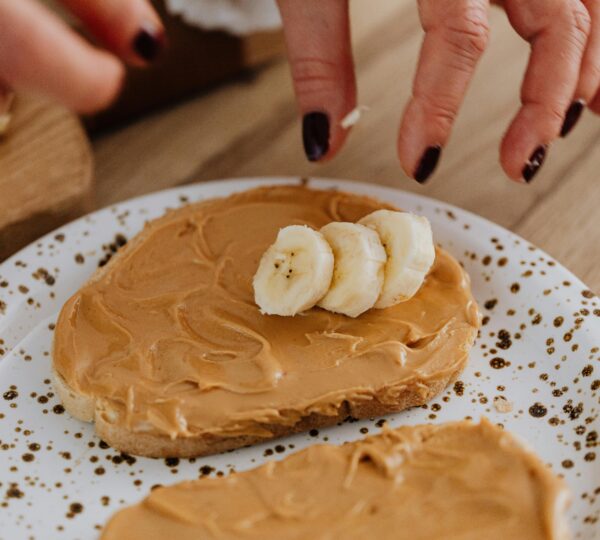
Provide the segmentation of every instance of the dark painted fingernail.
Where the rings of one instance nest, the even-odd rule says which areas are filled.
[[[317,161],[327,154],[329,147],[329,142],[330,128],[328,116],[322,112],[312,112],[304,115],[303,120],[303,142],[306,155],[309,161]]]
[[[132,46],[136,54],[146,62],[152,62],[156,60],[164,48],[165,40],[163,31],[150,24],[146,24],[135,36]]]
[[[441,154],[441,146],[437,145],[435,146],[431,146],[426,149],[421,159],[417,168],[414,173],[414,179],[420,183],[424,183],[435,170]]]
[[[531,155],[529,159],[526,163],[522,170],[522,176],[524,180],[528,183],[532,180],[542,165],[546,156],[547,150],[547,145],[539,145]]]
[[[580,118],[586,103],[582,100],[577,100],[572,103],[565,114],[565,118],[560,132],[560,136],[564,137],[569,134],[574,127],[577,123]]]

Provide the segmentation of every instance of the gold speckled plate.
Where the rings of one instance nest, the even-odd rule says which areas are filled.
[[[70,418],[63,410],[50,385],[50,356],[53,322],[62,304],[124,240],[139,231],[145,221],[161,215],[166,208],[267,184],[298,182],[297,178],[216,181],[158,193],[104,209],[53,232],[0,265],[0,540],[94,538],[102,524],[118,508],[141,499],[154,485],[248,468],[319,441],[338,443],[378,432],[383,420],[349,421],[337,427],[299,435],[221,455],[194,460],[160,460],[136,458],[115,452],[94,435],[93,426]],[[472,278],[473,290],[483,310],[484,325],[471,355],[470,363],[460,380],[427,406],[387,417],[391,425],[439,422],[485,415],[523,438],[557,474],[564,475],[574,495],[569,517],[575,538],[587,539],[600,538],[600,454],[599,450],[600,354],[600,302],[576,277],[534,246],[498,226],[459,209],[426,198],[374,185],[331,180],[310,180],[313,188],[337,188],[377,197],[426,216],[432,221],[436,241],[462,262]]]

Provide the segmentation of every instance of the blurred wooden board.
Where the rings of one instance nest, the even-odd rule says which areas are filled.
[[[31,97],[17,96],[13,108],[13,117],[7,134],[0,138],[0,261],[50,230],[87,212],[92,207],[91,194],[93,171],[93,160],[88,139],[77,117],[61,107]]]
[[[309,164],[303,155],[299,122],[286,61],[278,61],[259,71],[254,79],[235,81],[94,141],[97,164],[97,194],[99,207],[151,191],[197,181],[229,177],[273,175],[321,176],[353,179],[393,186],[450,202],[499,223],[549,252],[595,290],[600,291],[600,264],[598,250],[600,243],[600,119],[587,111],[570,136],[553,144],[543,168],[532,183],[526,187],[508,181],[497,162],[501,137],[519,106],[519,89],[530,47],[514,33],[501,9],[491,10],[491,43],[481,62],[457,122],[449,145],[445,148],[438,171],[424,187],[403,176],[396,157],[396,137],[402,109],[411,91],[412,79],[422,36],[415,0],[378,0],[351,3],[354,47],[359,90],[359,103],[371,107],[358,122],[339,156],[324,164]]]

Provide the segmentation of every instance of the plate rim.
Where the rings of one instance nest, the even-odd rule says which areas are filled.
[[[175,199],[180,195],[192,190],[192,196],[199,196],[201,200],[212,197],[222,197],[226,193],[238,193],[257,186],[280,185],[298,185],[302,179],[297,176],[260,176],[233,178],[194,183],[155,191],[105,206],[69,222],[35,240],[0,264],[0,274],[9,279],[22,273],[24,269],[13,265],[20,258],[28,262],[36,256],[37,243],[53,241],[53,236],[62,231],[67,232],[78,223],[83,224],[86,220],[95,219],[99,216],[112,214],[115,208],[122,210],[135,203],[135,209],[149,204],[164,213],[165,206],[172,206],[172,201],[160,201],[161,194]],[[455,211],[457,215],[459,229],[463,216],[471,225],[471,231],[462,231],[466,234],[479,234],[473,230],[478,224],[482,226],[481,238],[496,235],[506,242],[518,240],[524,250],[532,246],[536,256],[542,255],[555,263],[551,271],[559,278],[565,278],[570,280],[574,286],[567,298],[579,298],[580,290],[589,290],[585,283],[553,257],[521,236],[495,223],[472,212],[428,196],[410,192],[391,186],[385,186],[362,181],[315,177],[309,177],[309,186],[318,189],[338,188],[345,191],[372,196],[386,201],[389,196],[398,201],[402,199],[416,206],[420,204],[427,206],[428,210]],[[0,317],[0,337],[10,326],[14,313],[20,311],[21,307],[16,307],[14,312]],[[588,318],[593,337],[595,327],[600,329],[600,318]],[[37,320],[23,337],[24,340],[38,325]],[[217,186],[216,195],[213,187]],[[90,241],[96,236],[94,232]],[[9,351],[19,345],[15,344]],[[186,479],[178,477],[178,481]],[[231,183],[238,186],[231,187]]]

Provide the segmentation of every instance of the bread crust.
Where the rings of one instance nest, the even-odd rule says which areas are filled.
[[[66,382],[62,376],[52,369],[52,381],[54,389],[66,410],[70,415],[80,420],[87,422],[93,422],[95,417],[95,400],[88,396],[79,393],[72,389]]]
[[[430,381],[424,381],[406,386],[400,393],[397,401],[392,404],[381,402],[377,393],[368,401],[353,402],[346,400],[342,402],[335,415],[312,414],[302,417],[300,421],[292,426],[276,424],[260,424],[273,435],[269,437],[257,436],[232,436],[205,434],[195,437],[181,437],[172,439],[164,435],[134,432],[121,425],[110,423],[101,412],[101,406],[97,406],[92,398],[78,394],[67,385],[59,374],[53,373],[54,387],[68,413],[81,420],[95,423],[96,434],[112,447],[122,452],[139,456],[162,458],[171,457],[185,458],[206,456],[260,443],[293,434],[334,425],[350,417],[359,419],[380,417],[424,404],[440,393],[460,375],[466,363],[467,356],[460,364],[459,368],[448,376]]]

